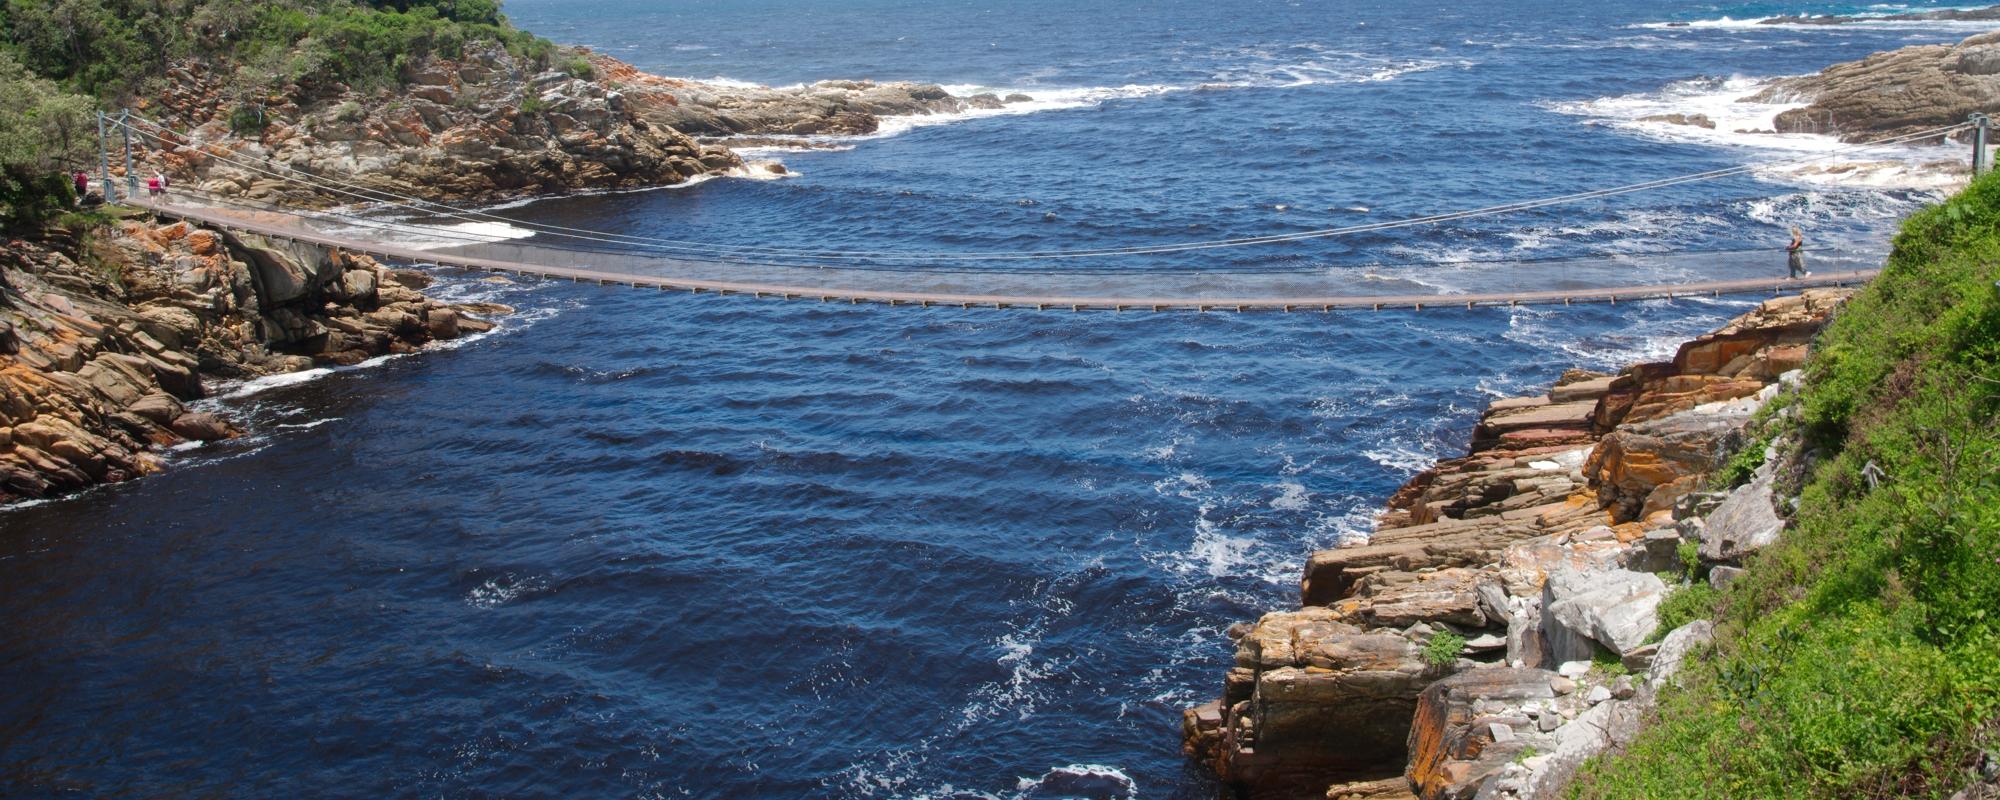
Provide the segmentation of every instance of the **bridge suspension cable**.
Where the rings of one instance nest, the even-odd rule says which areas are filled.
[[[841,251],[733,245],[630,235],[530,222],[511,217],[447,205],[332,178],[311,175],[286,166],[286,174],[227,155],[205,150],[204,155],[255,173],[318,190],[417,212],[477,223],[498,222],[558,238],[597,242],[689,256],[722,256],[730,263],[760,263],[749,259],[771,257],[837,261],[1008,261],[1162,254],[1290,242],[1464,220],[1586,201],[1741,175],[1760,169],[1808,164],[1865,149],[1939,137],[1970,127],[1970,122],[1874,140],[1811,157],[1747,165],[1475,209],[1334,228],[1252,237],[1112,248],[995,252],[935,251]],[[133,117],[124,127],[170,147],[184,146],[168,135],[190,142],[194,138],[148,119]]]
[[[1344,264],[1321,263],[1308,266],[1268,267],[1150,267],[1144,268],[1088,266],[1038,267],[903,266],[852,264],[826,265],[788,265],[796,268],[838,272],[874,272],[937,275],[946,274],[979,275],[1200,275],[1223,276],[1321,275],[1336,270],[1431,268],[1478,265],[1546,265],[1785,252],[1785,247],[1748,247],[1740,248],[1688,248],[1558,256],[1386,261],[1370,260]],[[409,236],[458,242],[465,246],[497,244],[494,237],[431,226],[385,220],[331,210],[278,209],[197,190],[188,190],[205,196],[208,203],[256,212],[301,215],[340,225],[372,229]],[[627,256],[647,253],[643,251],[545,245],[542,249],[579,255]],[[770,265],[766,262],[726,259],[674,258],[689,263],[732,265]],[[1835,250],[1830,248],[1803,248],[1804,252],[1823,253]]]

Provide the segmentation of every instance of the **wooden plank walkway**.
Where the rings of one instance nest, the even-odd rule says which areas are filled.
[[[1158,297],[1121,297],[915,292],[856,289],[658,276],[496,260],[449,254],[337,236],[287,222],[274,213],[248,214],[132,198],[125,203],[186,221],[370,255],[384,260],[455,267],[478,271],[665,290],[835,302],[923,306],[1088,310],[1305,311],[1469,308],[1473,307],[1621,302],[1682,297],[1757,294],[1775,295],[1807,288],[1855,285],[1874,278],[1879,269],[1818,274],[1803,279],[1765,278],[1603,288],[1468,294],[1374,295],[1216,298]]]

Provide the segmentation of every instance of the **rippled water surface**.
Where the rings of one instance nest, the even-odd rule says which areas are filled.
[[[848,307],[440,275],[444,295],[519,306],[500,333],[410,357],[233,391],[214,403],[248,419],[250,438],[180,453],[164,475],[0,514],[0,794],[85,796],[1208,797],[1215,788],[1177,753],[1178,711],[1219,691],[1229,624],[1294,601],[1297,567],[1306,551],[1365,534],[1372,510],[1406,475],[1456,451],[1487,398],[1543,385],[1569,365],[1609,367],[1652,355],[1748,306],[1745,299],[1546,309],[1313,314],[1128,314]],[[1767,138],[1638,122],[1667,108],[1728,115],[1759,82],[1906,43],[1956,40],[1966,26],[1884,23],[1812,28],[1737,23],[1774,13],[1862,8],[1681,4],[1161,3],[1115,9],[1061,2],[646,3],[633,0],[511,0],[514,20],[555,39],[589,44],[664,74],[781,84],[839,77],[913,79],[1031,94],[1036,111],[909,124],[827,151],[770,151],[795,177],[543,202],[505,212],[532,220],[715,243],[942,250],[1120,246],[1305,230],[1450,210],[1709,169],[1830,154],[1856,168],[1836,180],[1809,165],[1557,211],[1276,248],[1166,257],[1136,267],[1295,264],[1444,289],[1503,278],[1531,285],[1572,269],[1627,270],[1641,283],[1783,268],[1759,255],[1595,264],[1418,264],[1663,249],[1767,247],[1787,224],[1807,225],[1825,261],[1878,249],[1891,223],[1946,181],[1913,165],[1956,150],[1845,154],[1814,138]]]

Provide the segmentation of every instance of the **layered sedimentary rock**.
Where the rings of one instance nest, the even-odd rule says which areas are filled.
[[[1849,292],[1815,289],[1801,296],[1774,299],[1680,348],[1671,361],[1635,365],[1615,375],[1571,370],[1545,395],[1494,401],[1473,432],[1471,452],[1415,476],[1391,498],[1369,542],[1312,554],[1301,577],[1302,610],[1269,614],[1242,634],[1222,698],[1186,712],[1184,747],[1236,788],[1264,797],[1393,796],[1381,773],[1407,767],[1405,790],[1423,797],[1547,796],[1583,756],[1536,760],[1526,752],[1598,752],[1618,737],[1572,731],[1574,720],[1636,728],[1644,682],[1611,675],[1602,664],[1644,672],[1668,651],[1675,665],[1685,652],[1655,641],[1658,608],[1672,588],[1653,572],[1678,569],[1682,542],[1703,543],[1704,517],[1728,532],[1753,527],[1761,543],[1773,536],[1769,482],[1722,495],[1701,491],[1737,445],[1752,414],[1805,359],[1807,342]],[[1516,755],[1538,766],[1520,769]]]
[[[1977,34],[1954,45],[1919,45],[1871,55],[1863,60],[1835,65],[1816,74],[1783,80],[1746,100],[1757,102],[1783,102],[1810,101],[1808,106],[1779,113],[1774,123],[1778,132],[1832,134],[1854,143],[1963,123],[1972,112],[2000,112],[2000,32]]]
[[[428,280],[422,274],[390,270],[365,257],[290,245],[190,227],[130,221],[87,235],[52,230],[42,241],[11,240],[0,253],[0,503],[42,497],[98,483],[128,480],[162,468],[157,449],[185,441],[228,438],[238,433],[225,419],[187,408],[214,378],[246,378],[328,364],[351,364],[375,355],[411,351],[428,341],[491,329],[478,315],[506,312],[503,306],[451,306],[428,299],[415,289]]]

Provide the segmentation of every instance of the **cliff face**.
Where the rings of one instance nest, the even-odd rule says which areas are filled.
[[[412,351],[425,342],[492,328],[471,315],[505,313],[505,307],[450,306],[426,298],[416,290],[429,280],[420,273],[394,271],[361,257],[193,228],[128,221],[88,235],[55,230],[39,241],[11,240],[0,254],[0,504],[135,478],[162,468],[156,449],[186,441],[228,438],[237,433],[224,419],[186,409],[214,378],[245,378],[329,364],[351,364],[375,355]]]
[[[652,76],[610,57],[590,55],[582,75],[560,70],[539,71],[497,45],[470,48],[461,59],[430,57],[408,71],[408,86],[368,93],[341,86],[291,87],[260,107],[265,126],[256,131],[232,129],[219,66],[195,62],[180,63],[169,74],[170,95],[139,101],[138,110],[188,134],[161,141],[139,138],[145,164],[211,193],[313,205],[354,204],[365,199],[286,181],[293,171],[440,202],[483,202],[567,191],[666,185],[746,166],[725,145],[700,143],[692,136],[864,134],[877,131],[883,116],[955,113],[973,106],[999,108],[1006,102],[990,96],[957,99],[936,85],[839,80],[785,88],[725,86]]]
[[[1782,102],[1809,98],[1809,106],[1780,113],[1774,123],[1779,132],[1831,134],[1853,143],[1962,123],[1974,112],[2000,113],[2000,31],[1970,37],[1954,45],[1922,45],[1876,54],[1862,60],[1831,66],[1817,74],[1784,80],[1745,100],[1756,102]]]
[[[188,134],[165,142],[140,139],[137,143],[165,151],[144,159],[165,168],[169,176],[214,193],[310,204],[354,204],[363,198],[306,188],[281,179],[295,171],[438,201],[491,201],[526,194],[673,184],[698,175],[738,167],[742,162],[726,149],[702,146],[680,132],[639,119],[604,82],[559,71],[537,71],[501,47],[470,48],[460,60],[431,57],[409,71],[409,84],[397,91],[360,92],[343,86],[290,89],[261,108],[266,125],[258,131],[233,131],[227,113],[229,105],[214,66],[190,61],[170,71],[171,95],[142,103],[138,110]]]
[[[1815,290],[1773,301],[1682,347],[1671,362],[1636,365],[1614,376],[1572,370],[1546,395],[1495,401],[1475,430],[1470,454],[1417,475],[1393,496],[1367,544],[1313,553],[1303,572],[1300,611],[1272,613],[1239,632],[1222,698],[1186,712],[1184,749],[1249,795],[1273,797],[1550,797],[1585,756],[1631,734],[1657,688],[1703,635],[1699,630],[1655,642],[1658,608],[1671,589],[1654,573],[1676,570],[1683,540],[1698,541],[1713,562],[1728,565],[1775,536],[1770,488],[1730,504],[1701,491],[1738,445],[1753,413],[1804,360],[1808,342],[1848,292]],[[1611,675],[1592,661],[1650,674],[1644,680]],[[1381,776],[1398,771],[1406,778],[1385,784]]]

